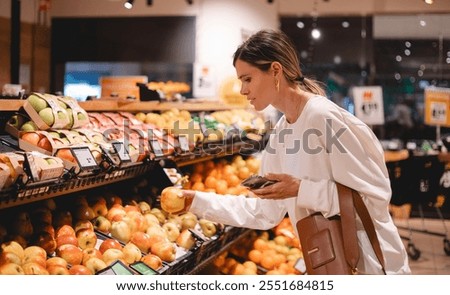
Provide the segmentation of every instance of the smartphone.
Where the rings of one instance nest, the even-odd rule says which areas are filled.
[[[251,189],[257,189],[266,187],[275,183],[276,183],[276,181],[270,180],[262,176],[257,175],[253,175],[241,182],[241,185]]]

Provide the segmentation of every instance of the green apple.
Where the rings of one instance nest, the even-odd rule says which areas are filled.
[[[46,161],[49,165],[53,165],[58,164],[58,161],[52,158],[47,158],[45,159]]]
[[[79,121],[83,121],[87,120],[87,118],[85,114],[81,112],[78,112],[77,115]]]
[[[54,123],[54,117],[52,109],[50,107],[46,107],[48,108],[45,108],[40,111],[39,110],[39,115],[44,122],[49,126],[52,126]]]
[[[67,126],[66,127],[70,129],[70,127],[71,129],[74,123],[73,113],[71,109],[69,109],[65,112],[67,112],[67,116],[69,120],[69,122]]]
[[[27,132],[39,130],[39,129],[36,124],[32,121],[28,121],[26,122],[22,125],[20,129],[21,131],[25,131]]]
[[[39,112],[47,107],[48,107],[47,101],[35,95],[30,95],[27,99],[27,100],[36,111],[36,112],[40,113]]]
[[[18,126],[19,124],[18,117],[19,116],[15,115],[11,117],[8,122],[10,125],[15,127],[16,128],[20,127]]]
[[[58,104],[61,108],[66,109],[67,109],[67,105],[63,102],[59,100],[58,99]]]
[[[60,134],[58,132],[52,131],[47,133],[53,138],[60,138]]]

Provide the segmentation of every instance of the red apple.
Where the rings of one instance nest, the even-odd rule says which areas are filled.
[[[39,231],[35,236],[33,244],[34,244],[44,249],[48,255],[50,255],[54,253],[56,249],[57,245],[57,243],[54,237],[49,233],[45,231]]]
[[[61,257],[57,256],[53,256],[55,257],[48,258],[46,262],[46,264],[47,268],[51,266],[59,266],[63,267],[67,269],[68,265],[67,261]]]
[[[142,255],[141,251],[138,246],[131,242],[129,242],[123,247],[122,251],[124,255],[124,257],[123,259],[126,263],[131,264],[141,259]]]
[[[61,227],[57,228],[56,235],[56,237],[63,235],[69,235],[76,236],[74,228],[70,225],[62,225]]]
[[[161,200],[160,198],[161,207],[163,210],[169,213],[174,213],[183,211],[185,207],[185,198],[182,193],[181,189],[176,187],[166,187],[161,193]]]
[[[74,210],[72,213],[72,214],[77,221],[82,220],[90,220],[94,219],[96,215],[95,214],[92,208],[87,205],[78,205]]]
[[[130,241],[139,248],[142,252],[147,253],[148,253],[151,247],[151,240],[149,235],[143,232],[141,232],[137,231],[132,234]]]
[[[94,227],[92,223],[88,220],[81,220],[77,221],[74,227],[75,235],[80,230],[87,229],[94,230]]]
[[[100,258],[98,259],[103,259],[103,255],[101,251],[100,253],[100,250],[95,248],[86,248],[82,250],[83,254],[82,264],[85,265],[86,261],[93,257]]]
[[[49,275],[49,273],[45,267],[40,264],[33,262],[29,262],[22,265],[23,270],[26,275]]]
[[[137,211],[131,211],[127,213],[128,219],[125,219],[129,225],[132,233],[136,231],[146,232],[144,231],[146,231],[148,227],[148,223],[146,218],[145,218],[143,214]]]
[[[65,244],[71,244],[77,246],[78,246],[78,241],[77,237],[73,235],[68,234],[66,235],[61,235],[56,238],[56,242],[57,246],[58,247]]]
[[[161,266],[162,268],[162,262],[161,258],[156,255],[150,253],[145,255],[141,258],[142,263],[143,262],[150,267],[155,270],[158,270]]]
[[[73,265],[80,264],[82,261],[83,255],[82,250],[78,247],[72,244],[66,244],[59,246],[56,251],[56,254],[64,259],[69,263],[67,264]]]
[[[21,265],[22,261],[22,259],[16,254],[12,252],[1,252],[0,255],[0,265],[6,264],[9,263],[14,263],[20,265]]]
[[[156,255],[162,259],[163,261],[170,262],[174,261],[176,258],[176,247],[174,243],[168,242],[166,242],[162,241],[164,242],[159,242],[152,245],[151,249],[151,253]]]
[[[180,234],[176,240],[176,244],[179,246],[188,250],[194,247],[196,242],[196,241],[193,235],[190,230],[186,229],[184,229]]]
[[[76,265],[72,265],[69,270],[69,274],[72,275],[93,275],[93,274],[90,269],[83,265],[78,264]]]
[[[97,236],[93,230],[89,229],[84,229],[77,232],[77,234],[78,246],[82,249],[90,248],[91,247],[95,247],[97,242]]]
[[[47,270],[50,276],[51,275],[68,275],[70,274],[68,268],[60,265],[53,265],[51,266],[47,266]]]
[[[121,217],[126,215],[126,213],[122,206],[120,205],[116,205],[112,207],[111,207],[108,212],[106,216],[108,220],[113,221],[113,220],[117,220]]]
[[[120,250],[122,250],[123,247],[122,246],[117,240],[113,239],[105,239],[100,245],[99,249],[102,254],[108,249],[112,248]]]
[[[55,228],[50,224],[43,224],[39,225],[36,225],[34,228],[34,233],[46,232],[48,233],[54,238],[56,234]]]
[[[91,207],[94,212],[96,216],[106,216],[108,212],[108,208],[107,207],[106,202],[104,202],[98,201],[98,202],[92,205],[92,207]]]

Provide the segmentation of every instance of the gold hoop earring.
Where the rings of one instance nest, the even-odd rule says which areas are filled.
[[[279,88],[280,84],[279,86],[279,80],[277,79],[275,79],[275,87],[278,93],[279,92]]]

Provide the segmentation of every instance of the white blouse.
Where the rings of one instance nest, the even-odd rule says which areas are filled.
[[[289,124],[284,116],[278,122],[262,155],[261,174],[269,173],[284,173],[299,178],[301,182],[298,196],[280,200],[269,200],[239,196],[217,195],[213,193],[196,192],[190,211],[204,218],[232,226],[259,229],[269,229],[278,225],[287,213],[294,227],[298,220],[312,213],[318,211],[329,217],[339,213],[338,197],[335,181],[359,191],[372,217],[383,252],[387,274],[410,274],[408,258],[404,245],[389,213],[388,208],[391,196],[390,182],[381,145],[371,129],[357,118],[325,97],[315,96],[308,101],[300,116],[295,123]],[[358,268],[362,273],[373,274],[381,274],[381,267],[358,217],[358,235],[361,257]]]

